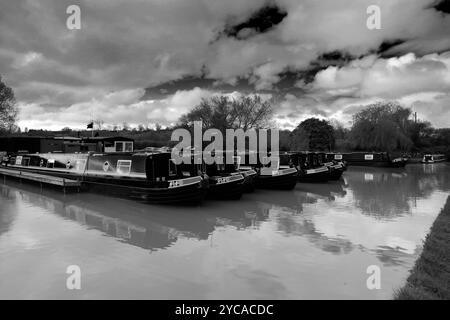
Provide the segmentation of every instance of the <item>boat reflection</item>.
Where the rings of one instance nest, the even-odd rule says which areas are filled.
[[[211,202],[209,206],[193,207],[172,207],[154,206],[127,200],[106,198],[98,195],[84,193],[67,195],[49,190],[42,190],[36,186],[14,182],[9,183],[0,187],[2,191],[2,197],[14,199],[14,194],[18,194],[22,201],[41,208],[58,215],[103,232],[124,242],[149,250],[155,250],[168,248],[180,238],[194,238],[200,240],[207,240],[216,227],[226,226],[241,229],[256,227],[265,219],[258,210],[256,202],[244,201],[233,203],[227,203],[227,206],[217,205],[222,202]],[[2,222],[1,227],[6,229],[6,225]]]
[[[292,191],[259,191],[245,196],[241,201],[233,202],[212,201],[198,207],[172,207],[156,206],[88,193],[63,195],[62,193],[12,181],[0,186],[2,201],[0,216],[0,234],[8,231],[14,220],[16,210],[8,210],[7,202],[14,206],[14,198],[19,196],[21,201],[77,222],[91,229],[98,230],[125,243],[152,251],[166,249],[172,246],[181,239],[209,240],[216,230],[233,228],[237,230],[258,229],[265,224],[283,236],[305,239],[315,247],[325,252],[335,254],[348,254],[356,248],[362,251],[372,251],[385,264],[397,264],[405,260],[403,255],[413,255],[417,246],[408,244],[407,236],[390,239],[388,244],[377,244],[365,235],[373,229],[374,220],[392,219],[411,213],[412,198],[423,199],[436,190],[450,190],[450,172],[446,165],[436,165],[430,173],[429,166],[409,166],[405,171],[392,169],[362,168],[348,170],[341,181],[325,184],[300,184]],[[392,229],[380,230],[388,235],[399,233],[393,225]],[[384,234],[375,234],[384,242]],[[366,218],[360,218],[362,212]]]
[[[428,198],[434,191],[439,190],[446,192],[450,190],[450,172],[446,164],[434,165],[434,167],[431,171],[429,167],[421,165],[408,165],[406,171],[402,170],[385,168],[364,168],[364,170],[351,168],[346,173],[346,180],[349,184],[349,189],[352,193],[354,200],[354,205],[362,210],[363,213],[382,219],[391,218],[411,212],[411,206],[416,198]]]

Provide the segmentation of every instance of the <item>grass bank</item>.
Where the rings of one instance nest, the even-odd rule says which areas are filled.
[[[447,200],[446,204],[433,224],[426,238],[422,254],[416,262],[406,282],[405,286],[395,293],[394,298],[399,300],[410,299],[418,300],[427,299],[450,299],[450,195]]]

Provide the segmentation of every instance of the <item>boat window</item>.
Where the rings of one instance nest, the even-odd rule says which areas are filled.
[[[122,152],[124,150],[124,146],[123,142],[115,142],[115,146],[116,150],[114,151],[118,152]]]
[[[124,151],[127,152],[132,152],[133,150],[133,142],[125,142],[124,145]]]
[[[78,171],[84,171],[86,164],[86,159],[77,159],[75,162],[75,170]]]
[[[48,159],[47,164],[47,168],[54,168],[55,160],[56,159]]]
[[[340,154],[336,154],[334,157],[335,160],[342,160],[342,155]]]
[[[131,160],[118,160],[117,163],[117,173],[122,174],[129,174],[131,170],[131,166],[132,162]]]
[[[365,160],[373,160],[374,157],[373,154],[366,154],[364,157]]]
[[[169,176],[176,176],[177,174],[177,167],[173,159],[169,159]]]
[[[25,166],[29,166],[30,162],[30,158],[28,157],[24,157],[22,161],[22,165]]]

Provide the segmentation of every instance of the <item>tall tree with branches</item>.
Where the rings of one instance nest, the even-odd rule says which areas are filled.
[[[2,79],[0,75],[0,133],[11,133],[16,126],[15,124],[17,120],[18,111],[16,106],[16,102],[13,90],[5,84]]]
[[[188,113],[184,115],[180,118],[180,125],[188,127],[191,122],[196,121],[202,121],[204,129],[215,128],[223,132],[227,129],[241,129],[245,130],[262,128],[268,125],[271,119],[272,113],[272,107],[269,101],[264,101],[260,96],[255,95],[250,97],[242,96],[235,98],[231,98],[227,96],[214,96],[208,99],[204,99]]]

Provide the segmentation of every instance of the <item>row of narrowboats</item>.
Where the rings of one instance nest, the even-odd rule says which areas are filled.
[[[12,154],[1,165],[9,170],[18,170],[79,181],[84,189],[115,196],[132,198],[160,204],[197,204],[205,198],[220,199],[240,199],[243,193],[252,192],[255,188],[266,189],[291,190],[298,183],[313,183],[339,180],[348,165],[362,165],[392,167],[404,167],[407,162],[406,158],[391,159],[388,153],[352,153],[344,154],[317,152],[282,152],[275,157],[269,154],[264,165],[256,154],[257,163],[250,165],[249,154],[237,155],[234,151],[231,164],[214,163],[210,164],[196,164],[192,161],[176,164],[170,151],[152,148],[151,151],[103,153],[58,153]]]
[[[16,170],[80,181],[83,187],[91,191],[122,197],[144,200],[151,203],[168,204],[197,204],[205,198],[222,199],[240,199],[243,193],[252,192],[255,188],[268,189],[289,190],[294,188],[297,182],[322,182],[339,179],[346,168],[344,162],[332,159],[324,153],[300,152],[283,153],[276,157],[269,156],[264,165],[259,161],[253,165],[247,165],[248,156],[233,156],[233,164],[203,164],[186,163],[176,164],[172,157],[172,153],[165,151],[151,151],[153,152],[113,153],[66,153],[20,154],[12,155],[2,161],[2,166],[9,170]]]

